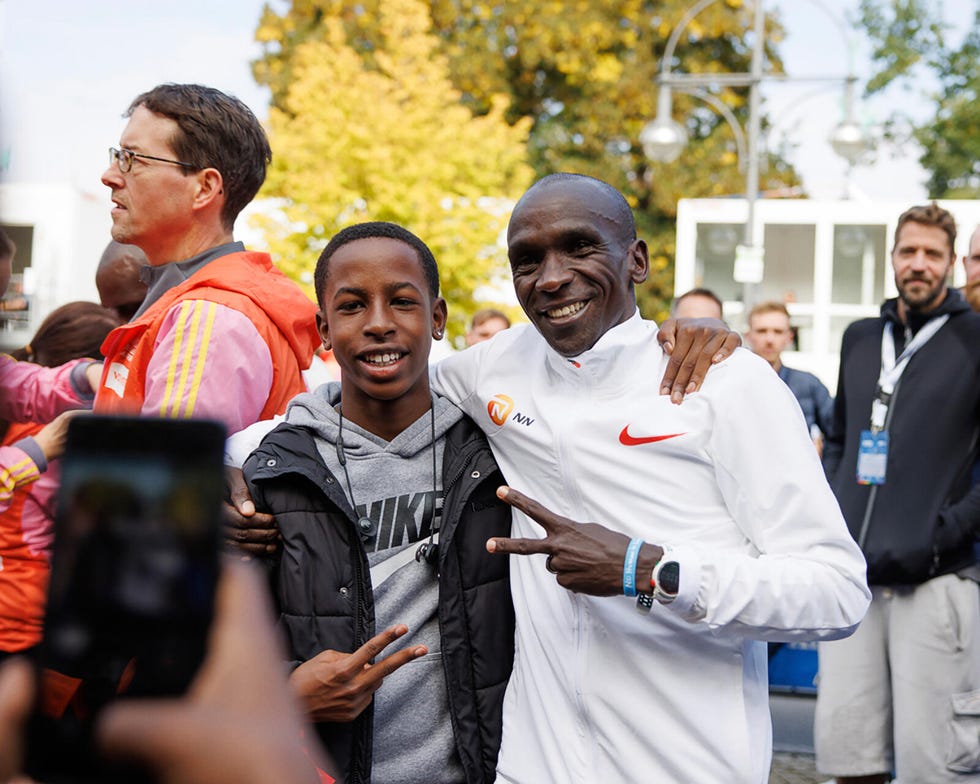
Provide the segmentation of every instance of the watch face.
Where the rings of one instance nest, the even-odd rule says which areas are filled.
[[[658,573],[658,586],[660,590],[669,595],[675,595],[679,590],[679,563],[675,561],[667,561],[661,568]]]

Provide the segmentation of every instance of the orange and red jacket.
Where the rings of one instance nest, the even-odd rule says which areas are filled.
[[[172,417],[208,416],[227,422],[230,432],[283,411],[291,398],[306,389],[300,373],[308,367],[320,341],[315,325],[316,307],[297,286],[274,267],[267,253],[237,252],[217,258],[168,291],[135,320],[112,331],[101,347],[106,360],[94,408],[97,413],[141,413]],[[260,411],[238,414],[237,405],[248,390],[249,346],[221,337],[222,305],[247,317],[271,354],[273,377],[270,391]],[[165,322],[172,347],[169,358],[153,358],[165,335],[160,332]],[[147,411],[144,405],[154,384],[161,404],[155,411]],[[202,381],[208,381],[206,395],[200,396]],[[173,319],[166,318],[174,308],[180,309]],[[228,362],[239,372],[227,372]]]

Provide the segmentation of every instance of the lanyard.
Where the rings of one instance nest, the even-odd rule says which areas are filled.
[[[913,355],[935,335],[948,319],[950,315],[946,314],[928,321],[907,344],[896,360],[895,352],[894,333],[887,322],[883,327],[881,354],[881,368],[875,398],[872,403],[871,422],[872,431],[877,433],[883,428],[890,400],[897,384]]]

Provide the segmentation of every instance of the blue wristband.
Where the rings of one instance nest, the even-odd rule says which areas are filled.
[[[635,573],[639,552],[645,541],[639,538],[635,538],[630,541],[627,549],[624,561],[623,578],[623,588],[624,594],[628,597],[635,597],[637,594],[635,582]]]

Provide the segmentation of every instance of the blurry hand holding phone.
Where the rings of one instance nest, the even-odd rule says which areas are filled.
[[[92,727],[101,709],[115,699],[183,694],[205,655],[219,569],[221,502],[224,485],[222,460],[225,432],[222,425],[213,421],[87,416],[71,421],[62,466],[44,637],[38,652],[39,699],[28,729],[26,773],[41,781],[135,781],[143,777],[137,771],[108,768],[93,751]]]

